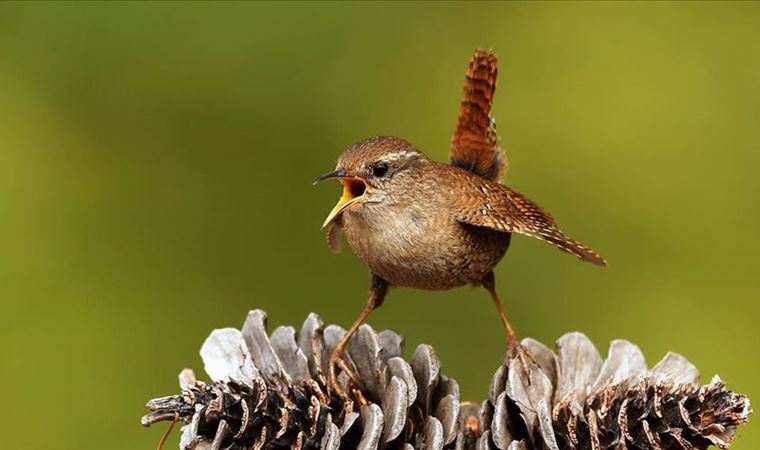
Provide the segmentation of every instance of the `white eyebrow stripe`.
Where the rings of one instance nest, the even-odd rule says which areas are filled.
[[[403,151],[399,151],[390,153],[383,155],[383,159],[389,161],[393,161],[401,159],[408,159],[414,157],[418,157],[422,155],[418,152],[414,151],[409,151],[405,150]]]

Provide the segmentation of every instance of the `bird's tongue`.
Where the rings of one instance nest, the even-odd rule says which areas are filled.
[[[347,201],[360,197],[364,194],[366,187],[365,183],[361,179],[357,178],[349,177],[339,179],[343,186],[343,194],[340,200],[347,199]]]

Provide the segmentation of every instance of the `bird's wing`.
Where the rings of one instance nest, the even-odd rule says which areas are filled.
[[[581,259],[598,265],[605,266],[606,262],[602,257],[589,248],[565,235],[561,232],[552,216],[542,208],[524,196],[502,185],[494,183],[480,183],[467,191],[471,194],[459,196],[455,203],[455,216],[457,221],[463,224],[487,228],[498,231],[519,233],[540,239],[556,247],[561,250],[574,255]]]
[[[462,168],[490,181],[498,181],[506,166],[504,155],[500,147],[494,121],[490,115],[491,107],[496,85],[497,73],[497,60],[494,52],[477,49],[471,59],[466,74],[457,125],[452,140],[450,155],[450,165]]]

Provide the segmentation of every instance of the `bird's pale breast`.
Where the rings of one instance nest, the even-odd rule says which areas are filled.
[[[447,205],[457,193],[445,190],[433,180],[422,185],[414,192],[406,192],[399,196],[389,198],[383,203],[359,205],[344,214],[343,221],[344,231],[348,242],[357,256],[367,264],[370,270],[395,285],[434,290],[441,290],[469,284],[477,284],[501,259],[509,246],[510,234],[461,224],[456,221]]]

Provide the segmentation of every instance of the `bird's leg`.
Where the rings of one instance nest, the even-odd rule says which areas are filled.
[[[342,358],[343,353],[349,342],[357,330],[365,321],[372,311],[381,306],[387,293],[389,285],[387,281],[373,274],[372,273],[369,298],[366,306],[340,341],[332,351],[329,360],[329,377],[328,382],[329,388],[335,392],[342,398],[347,398],[346,394],[339,386],[337,382],[336,367],[337,365],[348,374],[351,375],[349,370]]]
[[[489,293],[495,305],[501,321],[507,334],[509,350],[511,351],[520,347],[517,336],[506,315],[502,304],[495,289],[495,277],[493,272],[491,270],[482,281],[482,285]]]

